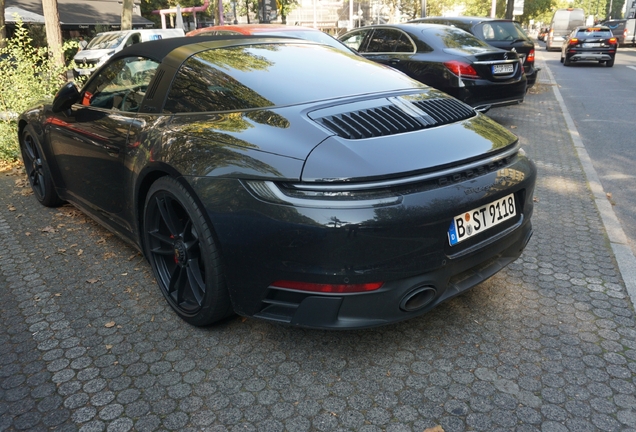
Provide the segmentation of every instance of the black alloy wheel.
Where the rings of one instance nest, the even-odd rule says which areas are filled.
[[[607,67],[613,67],[615,60],[613,57],[611,60],[607,60],[605,63]]]
[[[22,134],[20,142],[20,147],[24,165],[29,181],[31,187],[37,200],[43,205],[49,207],[57,207],[65,202],[59,198],[56,192],[48,166],[45,160],[42,156],[41,148],[31,126],[27,126]]]
[[[151,186],[146,200],[144,212],[144,239],[145,249],[156,279],[164,296],[170,305],[181,318],[193,325],[200,326],[208,325],[229,316],[232,312],[231,303],[224,282],[219,255],[214,242],[211,230],[198,205],[188,191],[177,181],[169,177],[162,177]]]

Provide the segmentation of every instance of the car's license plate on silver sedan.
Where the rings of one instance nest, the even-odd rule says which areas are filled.
[[[514,66],[511,64],[501,64],[499,65],[493,65],[492,68],[493,74],[497,74],[510,73],[514,72]]]
[[[513,193],[502,198],[480,207],[454,217],[450,225],[448,232],[449,242],[451,246],[456,244],[506,221],[516,215],[516,209],[514,195]]]

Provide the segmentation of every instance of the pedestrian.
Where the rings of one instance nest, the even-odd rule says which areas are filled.
[[[79,43],[78,52],[84,50],[88,44],[88,43],[81,34],[79,37]]]

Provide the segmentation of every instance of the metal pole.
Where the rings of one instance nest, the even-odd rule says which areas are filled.
[[[427,0],[421,0],[421,16],[422,18],[426,17],[426,14]]]

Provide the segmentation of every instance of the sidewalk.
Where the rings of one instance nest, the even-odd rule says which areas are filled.
[[[529,432],[636,431],[636,319],[615,251],[620,245],[606,229],[607,212],[593,179],[587,175],[588,161],[578,159],[582,150],[573,137],[545,67],[536,86],[521,105],[490,110],[488,115],[518,135],[524,149],[537,164],[539,175],[535,194],[534,235],[520,259],[490,279],[419,318],[394,325],[362,331],[327,332],[293,328],[237,317],[213,328],[192,328],[172,314],[151,277],[148,265],[135,251],[70,207],[44,209],[14,177],[0,176],[0,357],[0,430],[126,431],[130,430],[227,431],[418,431],[440,425],[444,431]]]

